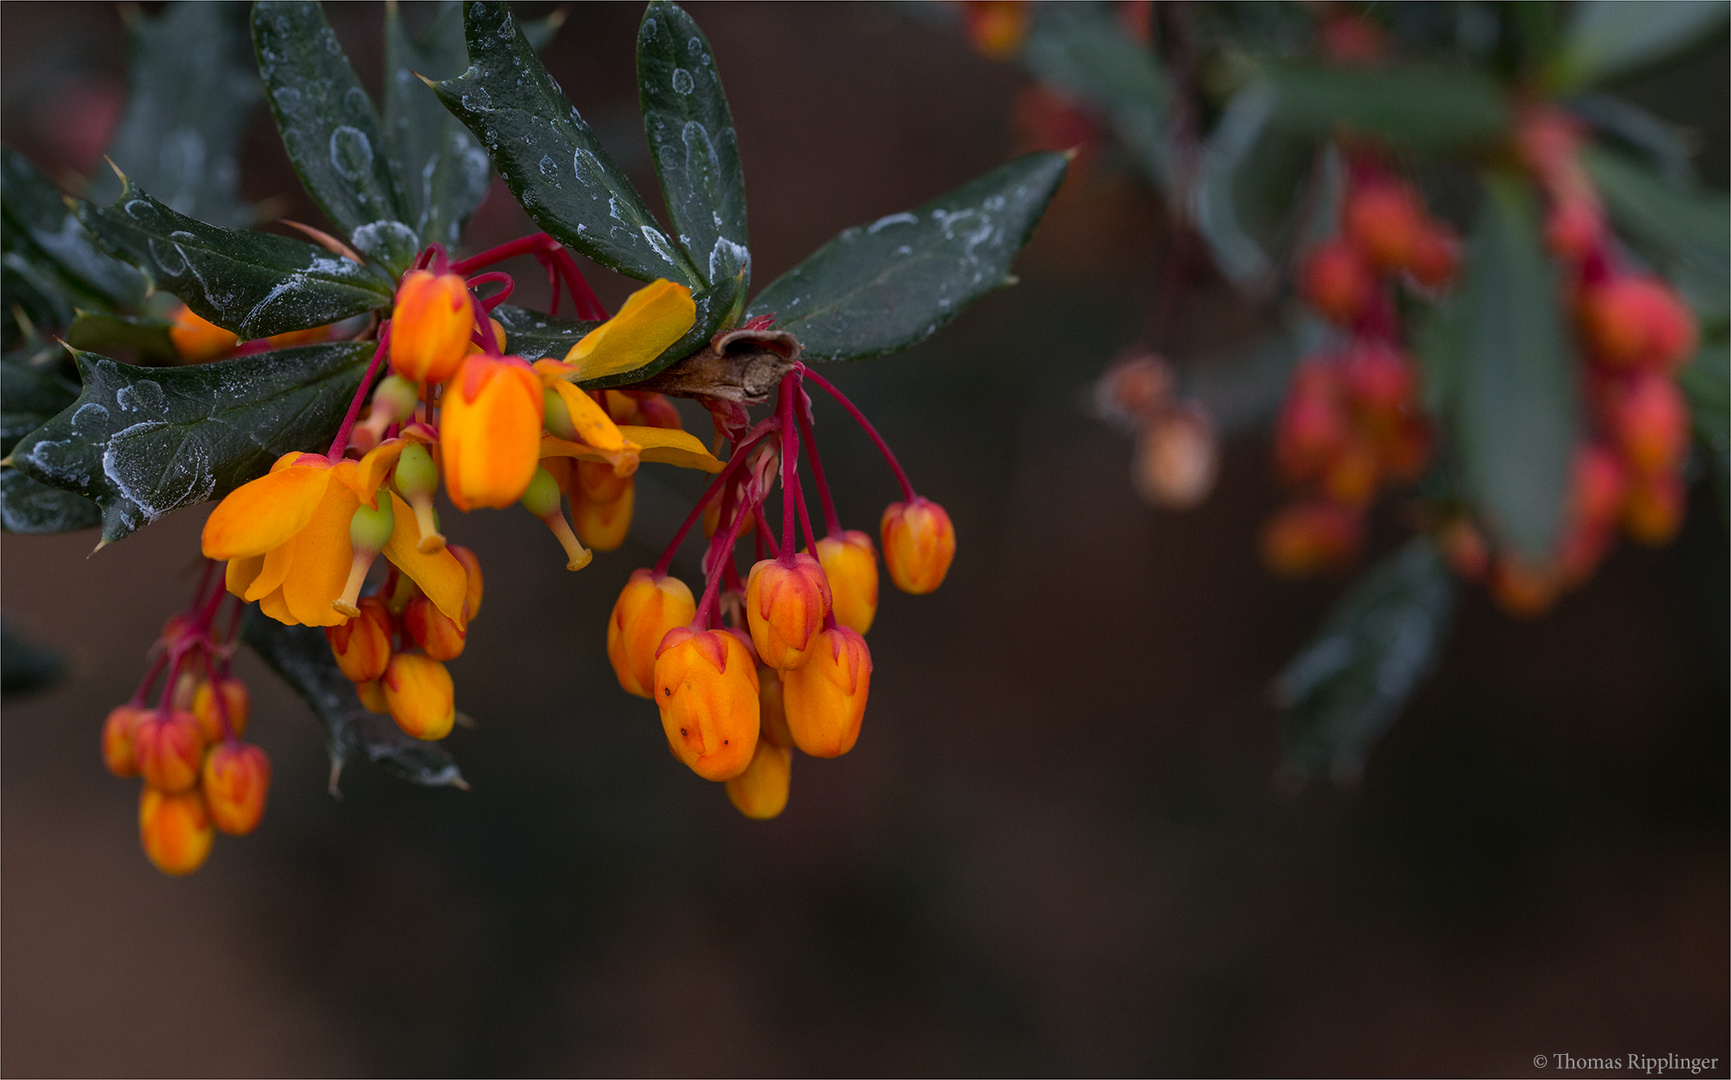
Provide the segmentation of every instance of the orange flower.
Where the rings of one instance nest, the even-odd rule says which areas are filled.
[[[1579,311],[1583,334],[1596,359],[1613,368],[1644,368],[1668,370],[1693,356],[1698,342],[1698,330],[1692,312],[1663,280],[1647,275],[1626,275],[1591,289],[1582,297]]]
[[[874,619],[878,600],[878,577],[875,547],[867,534],[857,530],[849,530],[838,536],[832,535],[817,541],[817,557],[831,590],[834,616],[837,622],[863,635],[868,631]]]
[[[465,281],[457,274],[436,275],[421,269],[405,274],[397,291],[391,326],[390,361],[393,370],[411,381],[442,383],[452,379],[468,352],[474,325],[473,304]]]
[[[271,768],[268,757],[257,745],[230,741],[214,748],[205,760],[202,772],[202,789],[210,816],[218,829],[229,835],[244,835],[254,830],[262,818],[271,777]]]
[[[377,500],[379,485],[404,444],[392,439],[360,459],[335,462],[316,454],[288,454],[277,460],[270,473],[231,492],[210,515],[203,529],[203,552],[207,558],[228,560],[227,581],[229,591],[248,601],[258,601],[264,614],[290,625],[336,626],[349,618],[333,605],[342,600],[356,559],[349,532],[356,510]],[[419,536],[411,509],[393,494],[394,528],[383,553],[454,618],[461,615],[465,582],[464,567],[446,552],[419,553]]]
[[[438,740],[450,734],[455,718],[453,682],[448,671],[442,663],[420,654],[400,653],[393,656],[381,681],[390,714],[402,730],[414,737],[425,740]]]
[[[944,580],[956,550],[955,531],[947,512],[938,504],[921,496],[907,503],[892,503],[884,512],[880,526],[886,567],[892,580],[902,591],[917,595],[933,592]]]
[[[779,747],[790,748],[795,745],[786,717],[783,684],[780,673],[775,669],[762,664],[758,666],[761,737]]]
[[[201,682],[194,692],[191,709],[206,743],[214,744],[225,738],[222,710],[226,710],[228,734],[237,737],[243,734],[249,717],[250,696],[246,685],[241,679],[225,677],[215,682],[208,680]],[[218,698],[219,686],[222,701],[219,709]]]
[[[543,407],[541,386],[533,370],[518,357],[469,356],[441,399],[440,438],[447,491],[456,507],[465,511],[479,507],[504,508],[521,498],[535,474],[540,454]]]
[[[149,785],[167,792],[181,792],[193,787],[197,781],[204,741],[197,721],[191,713],[181,710],[166,713],[153,711],[139,718],[133,726],[133,745],[139,771]]]
[[[696,610],[691,590],[679,579],[668,576],[656,577],[648,568],[634,571],[616,602],[609,619],[607,631],[607,654],[620,684],[628,693],[647,698],[652,697],[657,649],[669,630],[689,624]]]
[[[726,781],[726,788],[730,801],[745,816],[759,820],[774,819],[785,809],[789,794],[792,755],[791,750],[774,744],[766,739],[760,739],[750,762],[744,772]]]
[[[764,663],[780,670],[795,669],[806,662],[808,649],[832,606],[830,585],[820,563],[809,554],[799,553],[783,559],[769,559],[758,562],[752,567],[747,581],[745,607],[752,640]]]
[[[105,765],[114,775],[125,778],[138,775],[139,767],[136,759],[133,732],[138,721],[149,714],[150,710],[129,704],[115,707],[107,716],[102,730],[102,752]]]
[[[410,638],[433,659],[442,662],[454,659],[463,652],[466,642],[466,629],[444,614],[425,596],[418,596],[410,601],[403,614],[403,624]]]
[[[163,873],[174,876],[186,875],[197,869],[208,857],[214,838],[211,820],[203,797],[196,789],[172,794],[147,785],[141,794],[139,820],[141,843],[150,861]]]
[[[869,651],[862,637],[850,629],[840,626],[823,630],[812,644],[809,660],[803,667],[782,673],[786,720],[796,745],[808,755],[832,758],[848,752],[857,741],[869,690],[872,665]]]
[[[571,501],[572,523],[576,536],[585,544],[597,551],[614,551],[623,544],[629,532],[634,510],[635,485],[628,482],[622,494],[610,502],[592,500],[579,492],[574,492]]]
[[[377,679],[382,676],[391,656],[392,617],[383,600],[377,597],[365,597],[357,604],[361,614],[341,625],[327,628],[325,632],[339,667],[347,678],[358,683]]]
[[[233,349],[238,342],[236,335],[206,320],[182,304],[178,304],[167,316],[171,323],[169,334],[172,343],[183,361],[194,364],[211,360]]]
[[[703,778],[719,782],[730,779],[747,770],[758,741],[760,716],[756,668],[745,646],[731,634],[721,630],[699,631],[681,627],[668,632],[662,643],[655,663],[654,682],[663,728],[673,753]]]

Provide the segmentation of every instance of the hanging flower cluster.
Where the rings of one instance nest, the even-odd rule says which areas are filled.
[[[1350,564],[1362,547],[1364,512],[1384,482],[1410,483],[1420,478],[1432,455],[1433,433],[1419,406],[1420,370],[1403,347],[1395,289],[1401,285],[1428,296],[1451,281],[1459,261],[1459,243],[1450,226],[1427,215],[1418,191],[1369,154],[1351,161],[1338,235],[1309,253],[1302,267],[1302,292],[1311,309],[1346,332],[1344,343],[1299,362],[1282,406],[1276,429],[1276,463],[1281,476],[1301,497],[1277,513],[1266,525],[1262,541],[1263,560],[1273,571],[1293,577]]]
[[[183,875],[198,869],[209,855],[216,830],[235,836],[250,834],[262,818],[271,777],[270,759],[260,747],[239,741],[247,726],[250,698],[246,684],[229,673],[240,610],[236,606],[225,632],[219,633],[215,624],[225,593],[220,584],[212,584],[210,563],[191,608],[168,619],[155,645],[153,663],[130,701],[111,710],[102,727],[101,750],[105,766],[119,778],[142,777],[139,819],[141,845],[152,863],[166,874]],[[164,680],[155,706],[147,703],[158,678]]]

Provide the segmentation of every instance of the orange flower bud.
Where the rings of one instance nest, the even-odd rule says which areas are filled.
[[[1425,230],[1425,219],[1414,191],[1404,183],[1389,181],[1372,181],[1357,188],[1348,195],[1343,214],[1345,232],[1377,268],[1385,270],[1398,270],[1411,266]]]
[[[728,780],[746,771],[758,742],[760,718],[759,688],[755,664],[741,641],[723,630],[700,631],[680,626],[668,632],[659,649],[654,668],[655,695],[665,735],[674,754],[702,778],[715,781]]]
[[[571,501],[572,527],[578,539],[597,551],[612,551],[620,547],[627,537],[633,517],[635,497],[635,484],[628,481],[622,495],[612,502],[598,502],[580,494],[574,495]]]
[[[817,541],[817,557],[831,591],[834,616],[837,622],[863,635],[868,631],[874,619],[878,600],[878,575],[875,548],[868,534],[858,530],[847,530],[839,536],[831,535]]]
[[[806,662],[808,649],[833,603],[830,586],[819,561],[808,554],[799,553],[780,559],[763,560],[753,566],[747,579],[745,605],[748,627],[759,656],[766,665],[782,670],[795,668]]]
[[[962,7],[966,36],[975,50],[990,59],[1009,60],[1019,53],[1032,25],[1032,5],[1024,0],[963,0]]]
[[[1693,355],[1699,339],[1693,314],[1672,289],[1660,279],[1645,275],[1626,275],[1589,290],[1580,299],[1580,319],[1583,335],[1594,358],[1612,368],[1672,369]]]
[[[257,745],[230,741],[216,747],[206,756],[202,772],[202,788],[209,814],[217,828],[229,835],[246,835],[255,829],[262,818],[271,777],[271,767],[267,754]]]
[[[1288,505],[1270,519],[1262,534],[1262,554],[1265,565],[1277,575],[1297,577],[1344,566],[1355,559],[1362,541],[1362,523],[1359,513],[1328,502],[1310,502]]]
[[[1421,232],[1409,270],[1413,277],[1420,285],[1433,289],[1443,287],[1454,277],[1459,265],[1461,254],[1460,243],[1453,231],[1445,225],[1433,222]]]
[[[357,683],[377,679],[382,676],[391,656],[391,643],[394,630],[393,619],[385,603],[379,596],[363,597],[358,603],[360,614],[337,626],[327,627],[325,632],[339,667],[347,678]]]
[[[357,695],[364,708],[373,713],[382,715],[391,711],[380,679],[376,679],[354,684]]]
[[[745,771],[725,783],[730,802],[746,817],[761,820],[774,819],[785,809],[789,794],[792,751],[761,738]]]
[[[1349,325],[1361,315],[1372,297],[1375,286],[1373,271],[1356,247],[1337,238],[1314,250],[1305,262],[1302,273],[1302,290],[1311,307],[1325,318],[1339,325]]]
[[[679,579],[667,576],[657,577],[648,568],[634,571],[615,603],[607,626],[607,654],[621,686],[629,693],[646,698],[654,697],[654,676],[657,650],[669,630],[690,624],[695,612],[695,604],[689,588]]]
[[[1554,567],[1534,567],[1508,556],[1497,558],[1493,568],[1490,584],[1492,596],[1504,611],[1514,616],[1531,618],[1542,614],[1553,605],[1561,590],[1561,581]]]
[[[1377,344],[1364,344],[1352,349],[1341,365],[1341,384],[1351,404],[1369,416],[1381,418],[1397,413],[1411,403],[1416,393],[1418,382],[1417,368],[1411,360],[1397,349]]]
[[[171,322],[169,337],[176,351],[184,362],[195,364],[213,359],[233,349],[239,343],[236,335],[206,320],[182,304],[178,304],[168,317]]]
[[[140,773],[149,785],[167,792],[180,792],[191,788],[197,781],[204,742],[198,722],[190,712],[178,709],[167,713],[153,710],[136,720],[133,730],[134,752]]]
[[[808,662],[803,667],[782,673],[783,692],[787,724],[797,747],[815,757],[834,757],[849,752],[857,740],[867,700],[872,666],[869,651],[862,637],[850,629],[840,626],[823,630],[813,644]]]
[[[465,623],[478,616],[484,591],[484,578],[478,558],[472,550],[462,546],[451,544],[446,548],[464,568],[467,576],[467,588],[464,601]]]
[[[138,721],[151,710],[127,704],[112,709],[105,720],[102,733],[102,753],[105,765],[116,776],[124,778],[139,775],[139,768],[135,753],[133,730]]]
[[[466,282],[458,275],[449,273],[437,275],[423,269],[405,273],[397,291],[392,320],[389,351],[392,370],[417,383],[444,383],[453,378],[468,352],[474,327],[474,310]]]
[[[497,358],[478,354],[468,358],[441,397],[440,442],[448,494],[460,510],[507,507],[521,498],[537,472],[543,416],[542,390],[537,376],[519,357]]]
[[[892,503],[883,512],[880,528],[885,565],[894,584],[904,592],[919,595],[933,592],[944,580],[956,550],[955,531],[948,514],[940,505],[923,497],[917,496],[908,503]]]
[[[393,656],[381,681],[389,712],[402,730],[419,740],[438,740],[449,734],[455,721],[454,688],[450,674],[442,663],[420,654],[400,653]]]
[[[1211,491],[1218,473],[1219,447],[1212,421],[1199,405],[1187,403],[1161,414],[1149,422],[1138,438],[1134,460],[1133,479],[1142,498],[1152,505],[1186,510],[1201,503]]]
[[[463,652],[466,642],[466,629],[444,614],[426,596],[417,596],[408,604],[403,616],[404,628],[413,641],[435,661],[452,661]]]
[[[1349,436],[1350,426],[1344,407],[1335,365],[1325,360],[1313,359],[1301,363],[1295,372],[1282,407],[1276,430],[1276,460],[1280,473],[1289,481],[1301,481],[1321,474],[1337,455]]]
[[[1644,544],[1655,546],[1662,545],[1672,540],[1680,529],[1684,517],[1686,494],[1682,480],[1675,474],[1636,475],[1632,478],[1622,508],[1622,523],[1625,531],[1634,539]]]
[[[572,494],[579,494],[597,503],[610,503],[620,498],[633,483],[633,475],[619,476],[610,462],[600,461],[586,461],[580,460],[575,462],[575,489]]]
[[[244,733],[249,716],[250,696],[246,685],[240,678],[222,678],[218,684],[208,680],[200,682],[192,698],[191,709],[206,744],[215,744],[225,737],[217,694],[219,684],[222,700],[221,705],[226,711],[228,726],[227,734],[237,738]]]
[[[1323,492],[1334,502],[1347,507],[1361,507],[1367,504],[1375,494],[1379,475],[1379,457],[1376,446],[1371,440],[1354,434],[1340,450],[1323,475]]]
[[[208,856],[214,840],[211,820],[203,796],[196,790],[168,793],[146,784],[141,795],[139,814],[140,839],[147,857],[163,873],[174,876],[186,875],[199,868]]]
[[[1608,422],[1627,462],[1635,472],[1651,475],[1675,471],[1679,467],[1688,448],[1690,418],[1688,405],[1674,382],[1667,376],[1653,372],[1642,372],[1612,396]]]
[[[779,747],[790,748],[795,745],[786,718],[783,686],[780,674],[776,669],[763,665],[758,665],[760,715],[761,722],[760,733],[762,738]]]

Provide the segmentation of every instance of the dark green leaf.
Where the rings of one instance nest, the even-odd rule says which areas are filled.
[[[425,243],[437,242],[454,249],[466,221],[487,194],[492,168],[481,145],[444,107],[423,80],[453,78],[467,67],[460,2],[440,3],[432,20],[418,37],[409,36],[397,7],[387,8],[385,41],[386,83],[384,99],[385,126],[394,142],[402,169],[405,201],[411,224]]]
[[[238,228],[252,224],[256,214],[240,194],[238,152],[247,121],[262,95],[248,32],[247,5],[240,3],[172,3],[159,16],[136,15],[130,22],[131,54],[127,108],[107,154],[120,169],[180,213],[211,223]],[[112,201],[121,186],[106,168],[94,179],[89,198],[99,202]]]
[[[1557,276],[1542,247],[1534,202],[1524,178],[1491,174],[1467,254],[1460,342],[1451,412],[1466,485],[1496,535],[1536,563],[1551,557],[1561,532],[1580,418],[1576,373],[1563,318]]]
[[[141,359],[169,363],[178,362],[179,356],[170,335],[173,324],[166,320],[148,317],[79,312],[67,332],[66,343],[77,349],[109,354],[118,349],[131,350]]]
[[[609,268],[641,280],[665,278],[698,288],[702,279],[657,224],[641,198],[536,56],[504,4],[477,0],[464,6],[465,33],[472,65],[461,76],[438,83],[435,88],[447,108],[481,139],[494,165],[531,218],[553,237]]]
[[[79,387],[64,377],[51,354],[64,352],[57,344],[41,357],[46,363],[33,363],[24,351],[6,355],[0,362],[0,455],[9,454],[18,441],[67,407],[77,398]]]
[[[1664,184],[1675,189],[1688,189],[1698,184],[1693,159],[1695,153],[1692,134],[1685,128],[1669,123],[1622,97],[1603,93],[1586,92],[1570,96],[1567,102],[1569,111],[1586,120],[1604,138],[1628,148],[1647,161]]]
[[[399,273],[409,265],[421,244],[408,222],[415,219],[403,194],[403,176],[378,113],[347,60],[318,3],[307,0],[260,0],[253,8],[252,29],[259,70],[287,152],[309,195],[357,248]]]
[[[1153,51],[1126,36],[1116,19],[1106,9],[1088,4],[1045,5],[1024,49],[1024,59],[1035,75],[1046,83],[1097,108],[1151,183],[1163,192],[1172,193],[1174,157],[1168,127],[1171,93],[1165,73]]]
[[[1277,275],[1277,252],[1295,240],[1307,221],[1301,220],[1309,202],[1314,213],[1325,200],[1316,198],[1307,179],[1314,175],[1318,150],[1315,140],[1270,127],[1278,101],[1269,84],[1258,81],[1239,91],[1227,104],[1204,145],[1190,209],[1195,226],[1209,246],[1215,265],[1243,289],[1269,292]]]
[[[1277,98],[1277,122],[1287,129],[1311,136],[1327,136],[1340,129],[1381,137],[1395,144],[1421,150],[1442,151],[1495,142],[1505,135],[1511,118],[1505,92],[1489,75],[1474,69],[1411,65],[1383,68],[1282,64],[1270,67],[1267,76]]]
[[[735,275],[743,268],[749,285],[749,258],[745,192],[735,130],[712,52],[706,38],[690,15],[668,0],[651,0],[640,27],[637,57],[639,88],[645,131],[675,233],[706,285]]]
[[[545,358],[562,359],[580,339],[601,323],[564,319],[503,303],[493,311],[493,317],[499,321],[506,333],[506,350],[531,362]]]
[[[94,499],[103,509],[104,539],[116,540],[170,511],[220,496],[266,472],[280,455],[293,451],[322,451],[334,435],[376,346],[365,341],[324,344],[254,354],[203,365],[172,368],[138,368],[90,353],[76,354],[84,388],[77,401],[18,444],[12,455],[14,465],[40,482]]]
[[[1723,3],[1688,0],[1592,0],[1574,5],[1574,16],[1562,49],[1547,78],[1553,87],[1563,89],[1597,83],[1650,66],[1686,48],[1722,27],[1730,10]]]
[[[422,785],[466,787],[457,764],[442,743],[417,740],[403,732],[388,715],[372,714],[361,705],[354,687],[337,666],[324,632],[313,627],[284,625],[261,614],[255,604],[245,611],[240,638],[307,703],[324,727],[331,764],[331,792],[336,795],[341,768],[357,755],[400,777]]]
[[[35,691],[53,684],[64,674],[65,663],[57,653],[34,644],[14,631],[10,625],[0,625],[0,693],[8,696]]]
[[[1411,539],[1403,549],[1365,573],[1331,612],[1318,637],[1294,658],[1276,682],[1276,700],[1289,711],[1286,735],[1286,770],[1300,780],[1326,768],[1337,781],[1355,780],[1371,747],[1395,718],[1420,679],[1435,665],[1453,608],[1455,592],[1453,578],[1428,535]]]
[[[98,249],[63,196],[24,157],[9,148],[0,148],[0,209],[17,238],[7,245],[10,250],[25,240],[50,261],[57,275],[76,292],[74,301],[86,306],[129,307],[142,301],[146,288],[137,271]]]
[[[1010,267],[1064,178],[1069,158],[1062,153],[1042,152],[1025,155],[913,211],[888,215],[867,226],[847,229],[799,265],[769,285],[751,304],[751,315],[775,314],[777,328],[796,334],[804,346],[803,358],[814,360],[860,359],[898,352],[924,340],[979,297],[1011,283]]]
[[[118,203],[106,208],[82,207],[81,218],[104,246],[136,263],[156,287],[179,297],[196,313],[248,340],[326,324],[389,305],[395,288],[386,275],[303,241],[259,232],[230,230],[198,222],[171,210],[128,182]]]
[[[1676,188],[1663,182],[1652,171],[1613,151],[1592,147],[1583,152],[1582,160],[1619,230],[1654,260],[1685,292],[1698,314],[1707,320],[1722,321],[1731,313],[1731,199],[1723,192]]]
[[[0,528],[13,533],[57,533],[94,528],[102,522],[101,510],[95,503],[81,495],[47,486],[16,469],[0,468]]]

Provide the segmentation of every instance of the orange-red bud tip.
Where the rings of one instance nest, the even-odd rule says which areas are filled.
[[[418,269],[404,275],[397,291],[392,320],[389,350],[391,367],[398,374],[417,383],[444,383],[454,376],[468,351],[474,326],[474,311],[466,283],[458,274],[436,274]]]
[[[940,586],[946,575],[956,551],[956,536],[950,517],[940,505],[923,497],[917,496],[908,503],[893,503],[885,509],[880,526],[885,565],[894,584],[904,592],[917,595],[930,593]]]
[[[411,653],[399,653],[392,658],[380,682],[389,712],[400,728],[413,737],[425,740],[438,740],[449,734],[455,722],[454,687],[450,674],[443,664],[427,656]]]
[[[105,721],[102,732],[102,754],[105,765],[114,775],[125,778],[139,775],[139,767],[136,759],[133,734],[136,723],[149,713],[148,709],[128,704],[112,708]]]
[[[749,766],[758,741],[760,722],[759,688],[756,667],[742,642],[722,629],[702,631],[681,627],[668,632],[662,642],[654,666],[655,699],[660,710],[663,729],[673,754],[704,779],[723,782],[741,774]]]
[[[202,772],[202,789],[210,816],[216,827],[226,834],[238,836],[252,832],[262,819],[271,777],[271,767],[268,757],[260,747],[249,743],[227,742],[217,746],[206,756]]]
[[[152,711],[137,719],[133,728],[134,751],[139,771],[148,784],[165,792],[183,792],[197,783],[204,741],[198,722],[191,712],[175,710],[168,713]]]
[[[403,624],[409,636],[428,656],[437,661],[449,661],[461,655],[466,643],[466,629],[440,611],[430,599],[424,596],[416,596],[409,604],[403,613]]]
[[[356,683],[379,679],[383,674],[392,653],[393,617],[382,598],[373,596],[362,598],[358,604],[360,614],[337,626],[326,628],[326,636],[339,667],[347,678]]]
[[[763,663],[780,670],[788,670],[806,663],[808,649],[833,604],[830,585],[819,561],[807,553],[797,553],[788,558],[763,560],[753,566],[748,577],[745,598],[746,617],[752,640]]]
[[[244,733],[249,718],[250,698],[246,684],[238,678],[226,677],[216,682],[208,680],[199,683],[192,699],[191,708],[205,743],[214,744],[225,738],[222,710],[226,709],[228,728],[227,734],[237,738]],[[220,684],[221,706],[218,701],[218,685]]]
[[[657,650],[670,630],[688,625],[696,612],[691,590],[679,579],[667,576],[657,578],[648,568],[634,571],[618,598],[610,615],[607,630],[607,654],[620,685],[629,693],[645,698],[654,698],[654,678]]]

